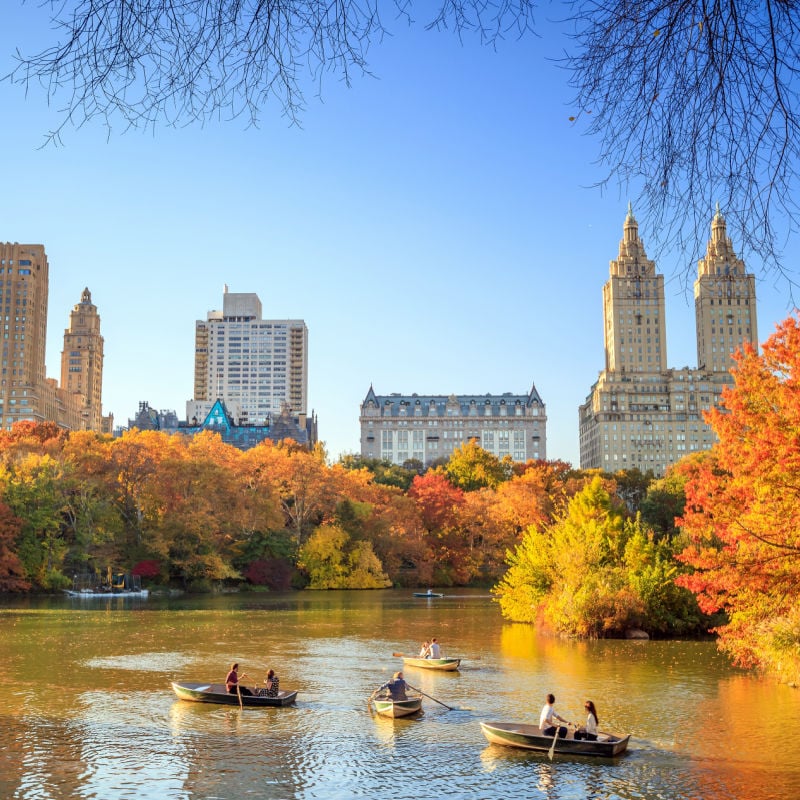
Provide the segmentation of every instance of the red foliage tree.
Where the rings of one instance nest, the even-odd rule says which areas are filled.
[[[428,531],[436,531],[455,524],[455,510],[464,503],[464,491],[451,483],[445,475],[439,472],[430,471],[424,475],[414,477],[408,495],[417,502],[421,512],[423,523]]]
[[[793,680],[800,672],[800,609],[797,602],[800,595],[800,319],[791,316],[764,345],[760,357],[751,347],[736,356],[733,387],[723,393],[724,410],[716,409],[706,415],[720,440],[709,456],[689,460],[679,467],[686,476],[686,508],[681,522],[692,542],[680,557],[696,570],[677,581],[696,593],[703,612],[726,611],[730,622],[719,628],[720,644],[739,664],[779,672]]]
[[[22,522],[12,511],[6,503],[0,501],[0,592],[24,592],[31,588],[30,582],[26,579],[22,564],[15,550],[15,544],[21,530]]]

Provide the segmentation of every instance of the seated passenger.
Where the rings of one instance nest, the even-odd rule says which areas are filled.
[[[596,741],[598,738],[598,732],[597,728],[598,722],[596,709],[592,700],[585,701],[585,709],[587,712],[587,720],[585,725],[575,730],[574,737],[577,740],[587,740]]]
[[[264,680],[265,688],[261,688],[257,690],[257,695],[268,697],[277,697],[279,690],[279,679],[273,669],[269,669],[267,676]]]

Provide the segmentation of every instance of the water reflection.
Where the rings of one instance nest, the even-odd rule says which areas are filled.
[[[733,670],[708,642],[575,642],[537,638],[531,627],[504,623],[492,602],[478,592],[438,603],[417,603],[405,592],[333,592],[154,601],[139,609],[82,609],[52,605],[0,611],[0,670],[19,677],[0,712],[0,797],[21,800],[177,798],[181,800],[290,799],[370,797],[415,798],[421,794],[468,798],[622,798],[795,800],[800,794],[800,742],[788,735],[800,713],[800,693]],[[555,692],[561,714],[577,720],[587,696],[597,703],[602,725],[634,733],[629,755],[609,763],[488,746],[480,731],[480,720],[536,721],[546,692]],[[434,635],[464,663],[457,674],[405,669],[408,682],[455,710],[425,699],[421,718],[396,720],[369,715],[366,697],[402,664],[391,654]],[[177,701],[169,686],[170,679],[222,680],[231,660],[238,660],[254,683],[270,665],[280,673],[282,688],[299,690],[296,707],[251,709]]]

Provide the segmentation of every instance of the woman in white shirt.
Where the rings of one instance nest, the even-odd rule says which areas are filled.
[[[587,718],[585,726],[577,729],[574,734],[574,738],[579,740],[582,739],[596,741],[598,737],[598,728],[597,730],[598,721],[596,709],[592,700],[585,701],[585,709],[587,712]]]

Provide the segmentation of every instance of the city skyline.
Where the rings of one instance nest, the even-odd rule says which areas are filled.
[[[193,392],[194,320],[218,303],[221,287],[258,294],[272,319],[304,319],[309,329],[309,409],[319,416],[319,433],[332,458],[359,451],[359,406],[370,383],[384,391],[444,394],[527,392],[532,376],[548,407],[548,457],[579,463],[578,409],[603,364],[602,290],[633,189],[611,185],[605,192],[588,188],[605,178],[595,165],[598,145],[569,122],[571,91],[554,59],[561,44],[544,29],[542,39],[501,42],[496,51],[446,35],[409,28],[376,50],[371,63],[377,78],[361,78],[350,88],[326,85],[321,100],[311,95],[300,127],[291,127],[267,108],[260,128],[246,128],[237,119],[196,127],[108,135],[99,125],[67,131],[63,145],[41,147],[55,117],[42,96],[2,83],[0,97],[11,123],[0,131],[8,190],[0,201],[1,240],[43,243],[51,266],[46,375],[58,376],[62,332],[77,297],[87,286],[103,320],[104,353],[103,410],[119,423],[134,414],[140,400],[181,414]],[[654,221],[638,216],[645,245],[664,277],[670,362],[677,367],[696,363],[692,285],[697,263],[653,251],[648,230]],[[759,337],[763,341],[790,312],[788,287],[743,251],[748,268],[758,276]],[[18,8],[0,35],[0,52],[7,53],[28,35],[26,16]],[[797,262],[798,241],[788,233],[783,259],[791,270]]]

